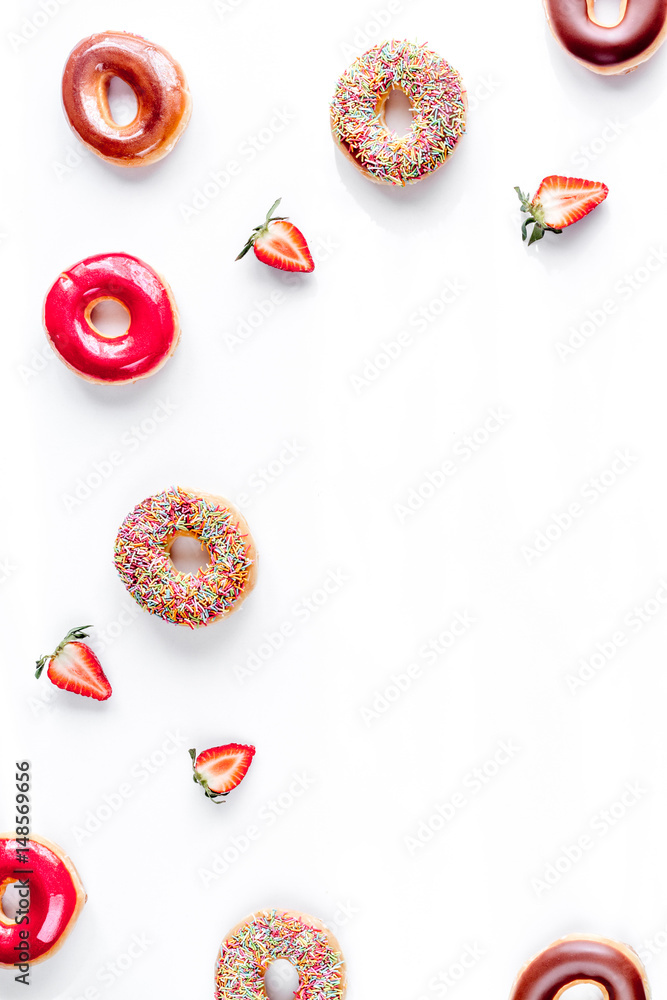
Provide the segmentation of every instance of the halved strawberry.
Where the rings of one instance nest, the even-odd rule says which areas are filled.
[[[218,802],[240,783],[247,773],[255,753],[255,747],[231,743],[226,745],[208,749],[197,755],[194,749],[189,750],[193,768],[193,780],[204,788],[205,794],[214,801]]]
[[[522,224],[522,239],[527,240],[527,225],[534,223],[528,245],[542,238],[547,231],[560,234],[563,229],[576,222],[589,213],[608,196],[608,188],[604,183],[577,178],[570,178],[557,175],[551,175],[544,178],[532,200],[521,192],[520,188],[514,187],[521,202],[521,211],[530,215]]]
[[[282,199],[280,197],[271,207],[263,224],[254,228],[246,244],[235,260],[241,259],[252,247],[258,259],[268,265],[283,270],[301,272],[312,272],[315,266],[304,236],[286,217],[272,216]]]
[[[93,627],[88,625],[74,628],[69,632],[57,647],[53,654],[45,656],[36,662],[36,678],[40,677],[46,663],[48,662],[47,676],[59,688],[100,701],[108,699],[112,693],[112,689],[97,656],[87,644],[76,640],[84,639],[89,635],[85,630]]]

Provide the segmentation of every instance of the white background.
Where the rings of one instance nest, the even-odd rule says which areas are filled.
[[[326,110],[338,75],[380,36],[373,18],[387,3],[239,0],[235,3],[68,0],[25,42],[19,34],[41,8],[30,0],[3,7],[4,142],[0,253],[4,275],[3,652],[2,828],[13,827],[13,761],[32,760],[33,828],[70,852],[88,890],[88,905],[59,955],[32,970],[32,999],[212,997],[216,947],[236,921],[261,906],[295,907],[334,925],[348,963],[350,999],[441,997],[435,986],[468,944],[485,953],[448,994],[459,1000],[506,996],[520,964],[560,934],[586,930],[656,949],[648,970],[657,996],[667,991],[664,747],[666,606],[667,588],[667,509],[664,290],[664,175],[667,51],[627,78],[601,79],[575,64],[551,38],[538,0],[472,4],[399,0],[380,35],[426,41],[461,71],[471,96],[469,130],[450,164],[412,189],[391,191],[368,182],[333,148]],[[175,483],[250,501],[243,506],[261,556],[258,586],[238,615],[192,634],[133,609],[111,563],[116,528],[136,502]],[[167,277],[181,311],[182,341],[173,359],[155,377],[123,388],[88,385],[44,352],[41,301],[60,271],[88,254],[115,251],[135,253]],[[182,63],[193,95],[193,119],[173,154],[144,172],[118,169],[83,151],[59,105],[62,66],[78,39],[104,29],[131,30],[163,45]],[[513,185],[534,191],[542,176],[557,172],[606,181],[609,200],[575,228],[526,250]],[[104,705],[68,695],[33,677],[33,663],[72,626],[91,621],[114,696]],[[277,196],[319,257],[314,274],[289,282],[251,257],[233,263],[248,234]],[[224,805],[214,805],[192,784],[187,751],[234,740],[258,747],[249,776]],[[401,518],[397,507],[449,457],[458,471],[415,512]],[[573,694],[566,678],[621,629],[628,642]],[[460,613],[475,624],[432,666],[418,652]],[[465,776],[492,756],[503,739],[521,748],[476,795]],[[457,790],[467,802],[421,849],[406,843]],[[408,691],[372,720],[362,713],[413,662],[422,668]],[[368,385],[352,382],[405,329],[413,342]],[[232,159],[240,172],[186,222],[183,208]],[[295,633],[245,681],[238,669],[285,622]],[[538,885],[568,846],[587,834],[594,845],[548,889]],[[207,886],[204,871],[253,825],[261,836]],[[492,407],[509,417],[468,460],[462,436],[480,430]],[[311,616],[294,609],[339,570],[348,580]],[[312,783],[272,824],[261,820],[296,774]],[[627,781],[643,791],[604,835],[598,813],[620,799]],[[261,494],[256,476],[280,456],[286,440],[303,450]],[[273,292],[280,303],[239,347],[229,340]],[[588,481],[610,467],[618,448],[633,459],[603,496]],[[293,119],[250,159],[247,143],[274,118],[275,108]],[[564,360],[556,347],[588,321],[583,345]],[[576,501],[583,513],[559,537],[552,520]],[[466,288],[436,319],[437,298],[449,282]],[[531,560],[524,551],[549,524],[553,543]],[[130,965],[124,957],[135,933],[151,943]],[[26,995],[7,970],[0,977],[2,997]],[[625,617],[645,602],[656,614],[636,628]],[[129,784],[130,795],[111,817],[104,801]],[[176,408],[166,421],[150,423],[160,400]],[[107,479],[94,475],[115,451],[121,458]],[[617,309],[597,328],[592,319],[608,299]],[[169,733],[180,734],[176,752],[159,751]],[[422,308],[432,319],[419,332],[413,315]]]

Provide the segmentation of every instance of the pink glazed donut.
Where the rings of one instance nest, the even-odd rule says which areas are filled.
[[[150,376],[164,364],[176,348],[180,333],[178,312],[169,286],[152,268],[137,258],[126,254],[114,253],[87,257],[60,275],[46,296],[44,311],[44,320],[47,336],[55,352],[70,369],[86,380],[97,383],[116,384],[131,382]],[[103,300],[114,300],[124,305],[130,315],[130,322],[126,331],[118,337],[108,337],[95,327],[91,317],[94,307]]]

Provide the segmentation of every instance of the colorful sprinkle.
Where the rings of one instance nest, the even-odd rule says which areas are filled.
[[[296,1000],[340,1000],[344,996],[346,979],[344,961],[342,954],[331,947],[331,939],[327,932],[313,927],[297,916],[276,910],[265,910],[253,914],[230,936],[221,945],[216,967],[216,1000],[267,1000],[263,976],[270,964],[277,959],[286,959],[298,970],[299,988],[294,995]]]
[[[331,123],[334,137],[372,177],[381,182],[402,186],[416,181],[441,166],[453,151],[464,132],[466,116],[465,93],[460,75],[443,59],[425,46],[394,40],[377,45],[358,58],[339,79],[331,106]],[[392,89],[402,90],[410,100],[414,121],[405,136],[399,136],[385,124],[383,112],[385,98]]]
[[[215,498],[200,496],[176,487],[145,499],[125,518],[116,538],[114,559],[117,570],[127,589],[141,607],[169,622],[194,628],[208,624],[231,612],[239,600],[251,589],[250,573],[254,560],[250,557],[254,547],[250,536],[242,533],[237,514],[230,508],[215,502]],[[169,550],[173,539],[180,534],[195,536],[207,548],[211,563],[196,574],[181,573],[170,560]]]

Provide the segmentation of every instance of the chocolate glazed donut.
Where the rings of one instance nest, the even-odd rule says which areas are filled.
[[[557,1000],[568,987],[581,983],[591,983],[599,987],[606,1000],[649,1000],[650,993],[643,966],[638,957],[628,946],[604,938],[573,935],[560,939],[541,952],[523,967],[514,983],[509,1000]]]
[[[64,110],[70,125],[81,141],[104,160],[125,166],[140,166],[156,162],[172,149],[187,125],[191,111],[191,98],[182,69],[166,50],[136,35],[120,32],[104,32],[82,40],[70,53],[63,73],[62,92]],[[113,120],[108,103],[108,83],[115,75],[130,86],[135,94],[138,106],[136,117],[128,125],[119,125]]]
[[[555,38],[575,59],[592,71],[603,74],[618,74],[627,73],[652,56],[662,43],[667,33],[667,0],[622,0],[620,21],[614,26],[604,26],[595,20],[594,9],[594,0],[544,0],[546,15]]]

